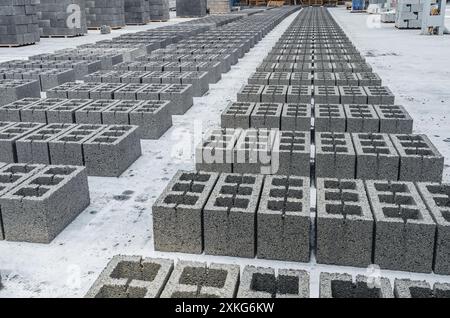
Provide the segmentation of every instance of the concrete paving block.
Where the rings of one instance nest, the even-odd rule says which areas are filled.
[[[15,123],[14,125],[10,125],[0,131],[0,162],[7,163],[13,163],[17,162],[16,141],[42,127],[45,124],[37,123]]]
[[[205,263],[199,262],[179,261],[176,266],[160,298],[232,298],[236,297],[239,282],[240,268],[238,265],[232,265],[211,263],[209,266]]]
[[[368,97],[368,104],[383,105],[394,105],[395,103],[395,97],[394,95],[389,88],[382,86],[365,86],[364,89],[365,90]]]
[[[316,182],[317,191],[316,248],[316,259],[318,263],[334,265],[360,267],[366,267],[372,264],[372,253],[374,226],[374,221],[364,185],[363,180],[337,179],[325,179],[319,178]]]
[[[202,143],[196,147],[196,156],[195,158],[197,170],[202,171],[233,173],[234,157],[234,148],[241,134],[242,130],[238,129],[226,128],[228,129],[215,129],[207,133],[203,139]]]
[[[339,86],[339,92],[342,104],[367,104],[367,95],[365,92],[364,88],[359,86]]]
[[[118,255],[113,257],[106,267],[99,276],[84,298],[159,298],[173,270],[173,261],[168,259],[146,258],[139,256],[132,256]]]
[[[103,124],[102,113],[111,107],[120,102],[119,100],[96,100],[91,103],[75,111],[75,122],[79,124]]]
[[[336,84],[336,80],[335,73],[329,72],[316,72],[318,73],[314,73],[314,77],[313,79],[314,85],[333,86],[337,85]]]
[[[370,72],[365,72],[367,73],[356,73],[358,80],[358,85],[361,86],[380,86],[382,85],[382,81],[378,74]]]
[[[248,84],[253,85],[269,85],[269,80],[271,77],[273,73],[269,72],[255,72],[250,76],[248,80]]]
[[[256,214],[262,188],[264,177],[263,175],[222,174],[219,179],[204,209],[204,245],[205,253],[209,255],[224,255],[228,256],[254,258],[256,252],[255,247],[255,232]]]
[[[59,104],[51,108],[46,111],[47,121],[49,124],[54,123],[75,123],[76,119],[75,116],[75,112],[80,109],[92,103],[94,101],[87,99],[73,99],[67,100],[61,104]]]
[[[261,101],[261,96],[266,86],[264,85],[244,85],[238,93],[237,96],[237,101],[240,102],[249,102],[260,103]]]
[[[346,131],[350,133],[366,132],[369,133],[378,133],[380,129],[380,120],[378,115],[372,105],[368,105],[356,103],[354,104],[345,104],[344,109],[347,120]]]
[[[417,183],[417,187],[428,209],[437,225],[437,229],[433,268],[435,274],[442,275],[450,275],[450,269],[450,208],[449,204],[450,200],[450,187],[448,184],[432,183],[424,183]]]
[[[375,221],[375,228],[374,263],[384,269],[417,272],[430,273],[432,269],[436,229],[436,225],[428,211],[415,186],[412,182],[366,181],[366,186]]]
[[[88,175],[93,176],[118,177],[136,161],[141,155],[141,147],[140,140],[137,134],[138,126],[118,125],[111,125],[99,133],[83,144],[84,157]]]
[[[49,243],[87,207],[90,203],[89,191],[86,171],[83,167],[59,166],[48,166],[23,183],[0,198],[5,238],[8,241],[39,243]]]
[[[27,135],[16,141],[17,162],[22,163],[47,164],[47,165],[52,164],[49,149],[49,142],[75,127],[73,124],[50,124]]]
[[[388,134],[355,133],[352,134],[352,138],[357,158],[356,179],[377,180],[389,180],[398,181],[400,158]]]
[[[121,100],[113,106],[102,112],[102,123],[106,125],[130,125],[130,113],[142,103],[141,101],[131,100]]]
[[[315,85],[314,88],[314,100],[315,104],[340,104],[340,98],[339,87],[335,86],[329,86]]]
[[[21,110],[20,111],[21,122],[35,122],[46,123],[48,122],[47,117],[47,111],[52,108],[61,104],[67,101],[66,99],[52,98],[45,99],[41,99],[40,101],[33,104]]]
[[[314,128],[316,132],[344,132],[347,130],[346,125],[346,115],[344,110],[344,106],[339,104],[319,104],[315,103],[315,115]]]
[[[30,106],[42,100],[40,99],[42,98],[26,98],[18,101],[12,102],[12,103],[1,106],[0,107],[0,121],[19,122],[23,121],[21,119],[20,112],[21,110]]]
[[[230,102],[225,110],[221,113],[221,128],[240,128],[247,129],[251,127],[251,122],[250,118],[253,111],[257,103],[241,102]]]
[[[320,283],[319,288],[320,298],[394,298],[394,296],[391,284],[388,278],[381,277],[373,279],[373,278],[357,274],[355,282],[350,274],[326,273],[320,273]]]
[[[423,281],[415,281],[408,279],[395,279],[394,286],[394,294],[396,298],[450,298],[450,284],[436,282],[432,288],[429,282]]]
[[[403,106],[395,105],[396,106],[378,105],[373,105],[375,110],[380,119],[380,133],[399,134],[412,134],[413,130],[413,119]]]
[[[167,100],[171,101],[171,115],[181,115],[187,112],[193,105],[193,99],[194,93],[192,84],[172,84],[161,92],[159,95],[161,100]]]
[[[312,104],[284,104],[282,113],[281,118],[281,125],[280,130],[300,131],[311,131]]]
[[[158,139],[172,127],[171,105],[170,101],[161,100],[159,101],[142,101],[140,105],[132,110],[129,115],[130,123],[131,125],[139,126],[137,133],[140,139]]]
[[[243,271],[238,293],[237,298],[310,298],[310,291],[309,287],[310,281],[309,275],[306,271],[283,269],[279,269],[276,275],[274,268],[266,268],[250,266],[246,266]]]
[[[290,176],[267,176],[265,182],[257,214],[257,254],[258,258],[275,260],[294,261],[307,263],[310,259],[310,195],[309,191],[310,183],[310,179]]]
[[[315,170],[316,177],[321,178],[353,179],[355,178],[356,166],[356,156],[350,133],[317,132],[315,137],[316,145]]]
[[[286,98],[288,87],[289,86],[283,85],[266,85],[261,95],[261,102],[266,103],[284,103],[286,102]]]
[[[283,108],[283,103],[263,102],[261,103],[257,103],[251,115],[250,120],[252,128],[261,128],[276,129],[280,129],[280,121]],[[270,87],[269,85],[265,88]]]
[[[313,94],[313,86],[309,85],[290,85],[292,86],[288,86],[287,99],[287,103],[301,104],[303,103],[310,104]]]
[[[203,210],[220,174],[215,173],[179,171],[174,177],[164,191],[156,201],[152,208],[154,241],[155,250],[167,252],[176,252],[196,254],[201,254],[203,250]]]
[[[81,166],[85,166],[85,162],[83,148],[83,144],[103,130],[107,128],[107,126],[101,125],[97,125],[81,124],[72,126],[72,128],[65,131],[49,141],[47,146],[50,158],[52,164]]]
[[[441,182],[442,180],[444,165],[444,158],[426,135],[406,135],[390,135],[393,143],[400,156],[400,167],[399,180],[404,181],[437,182]]]

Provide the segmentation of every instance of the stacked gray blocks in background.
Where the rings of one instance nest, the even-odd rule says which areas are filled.
[[[77,36],[86,34],[87,30],[86,11],[85,0],[40,0],[40,3],[38,7],[39,26],[41,31],[41,36]]]
[[[202,17],[206,15],[207,13],[207,0],[176,0],[176,7],[177,17]]]
[[[40,41],[40,35],[37,12],[38,12],[38,6],[39,0],[2,0],[0,4],[0,46],[18,46],[32,44]]]
[[[149,10],[150,20],[153,21],[168,21],[170,18],[170,9],[169,0],[148,0],[149,2]]]
[[[104,25],[112,27],[121,27],[125,26],[125,4],[124,0],[86,0],[86,8],[87,20],[88,28],[99,28]]]
[[[149,4],[149,0],[124,0],[125,20],[126,25],[132,25],[136,24],[139,25],[146,24],[150,21]]]

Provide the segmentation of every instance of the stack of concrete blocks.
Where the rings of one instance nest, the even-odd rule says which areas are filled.
[[[126,25],[142,25],[146,24],[150,21],[149,6],[149,0],[124,0],[125,20]]]
[[[40,0],[39,10],[38,14],[39,20],[39,25],[41,32],[41,36],[47,37],[50,36],[63,36],[70,37],[83,35],[87,33],[86,9],[85,0]]]
[[[212,263],[208,266],[206,263],[185,261],[179,261],[176,265],[174,270],[161,295],[161,298],[235,298],[238,289],[240,273],[240,267],[236,265],[218,264]]]
[[[203,251],[203,227],[202,229],[204,209],[208,199],[217,181],[218,177],[217,173],[179,171],[172,180],[153,206],[152,210],[153,220],[153,233],[155,250],[167,252],[178,252],[196,254],[201,254]]]
[[[432,288],[429,283],[425,281],[415,281],[408,279],[395,279],[394,286],[394,294],[396,298],[446,298],[446,299],[450,298],[450,284],[446,283],[442,283],[436,282]]]
[[[292,261],[307,263],[310,259],[310,179],[290,176],[267,176],[265,182],[257,214],[257,236],[256,241],[258,258],[275,260]]]
[[[399,0],[396,11],[395,22],[396,27],[400,29],[420,29],[422,26],[422,18],[423,12],[424,0]],[[431,0],[431,4],[435,4],[436,2],[435,0]]]
[[[395,23],[396,21],[396,13],[394,11],[390,11],[388,12],[383,12],[380,14],[380,18],[382,23]]]
[[[207,0],[177,0],[176,3],[176,7],[177,17],[201,17],[206,16],[207,12]]]
[[[39,80],[21,79],[5,79],[0,81],[0,105],[5,105],[18,100],[29,97],[41,97],[41,88]]]
[[[208,0],[207,3],[210,15],[211,14],[219,14],[230,13],[231,11],[231,5],[230,0]]]
[[[173,260],[149,258],[143,258],[139,256],[129,256],[117,255],[111,260],[85,296],[85,298],[159,298],[173,270]]]
[[[205,253],[209,255],[221,255],[251,258],[255,257],[256,252],[255,247],[255,235],[256,215],[263,184],[264,177],[261,175],[239,174],[222,174],[219,179],[204,209],[204,235]]]
[[[40,41],[40,35],[37,12],[38,12],[38,6],[39,0],[2,0],[0,7],[0,46],[19,46],[33,44]]]
[[[0,203],[5,239],[9,241],[40,243],[49,243],[87,207],[90,203],[89,191],[87,179],[86,169],[82,167],[68,166],[46,166],[30,178],[0,198]]]
[[[352,276],[348,274],[328,273],[320,273],[320,283],[319,288],[320,298],[394,298],[394,295],[391,284],[388,278],[380,277],[373,278],[361,275],[356,276],[356,280],[353,280]]]
[[[150,20],[153,21],[168,21],[170,18],[170,9],[169,0],[149,0],[149,10]]]
[[[237,296],[237,298],[310,298],[310,279],[308,271],[294,270],[280,269],[276,275],[274,268],[266,268],[250,266],[246,266],[243,271]]]
[[[86,0],[86,4],[87,22],[88,28],[101,29],[99,28],[105,25],[114,28],[120,28],[125,26],[125,0]]]

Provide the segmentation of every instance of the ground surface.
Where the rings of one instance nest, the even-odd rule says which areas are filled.
[[[198,143],[202,131],[219,125],[221,112],[230,100],[235,100],[238,91],[294,19],[295,14],[283,22],[240,61],[219,83],[212,85],[208,94],[195,100],[194,107],[183,116],[174,116],[174,127],[159,141],[143,141],[143,156],[120,178],[89,178],[93,204],[49,245],[27,244],[0,242],[0,268],[5,288],[0,291],[0,297],[82,297],[89,288],[111,257],[117,254],[132,254],[214,262],[234,263],[242,265],[251,265],[305,269],[311,272],[312,296],[318,296],[318,278],[321,271],[367,274],[367,269],[317,265],[313,260],[310,264],[304,264],[236,258],[160,253],[153,251],[152,235],[151,206],[178,169],[193,169],[193,147]],[[407,107],[416,121],[415,132],[428,134],[446,158],[445,181],[450,182],[450,92],[449,88],[450,58],[450,37],[429,37],[419,36],[417,31],[397,31],[392,24],[382,25],[380,29],[371,28],[372,23],[366,23],[368,15],[350,14],[340,7],[330,11],[383,80],[397,96],[399,103]],[[67,41],[57,39],[45,40],[40,46],[10,50],[0,50],[0,60],[27,56],[104,39],[98,35]],[[450,282],[450,277],[387,271],[382,270],[381,275],[391,278],[398,277]],[[142,30],[144,27],[134,27],[129,30]],[[144,28],[157,26],[153,24]]]

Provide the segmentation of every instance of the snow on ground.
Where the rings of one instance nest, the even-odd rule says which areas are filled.
[[[311,296],[318,297],[318,278],[321,271],[378,275],[364,269],[333,266],[317,265],[314,260],[308,264],[200,255],[192,255],[154,252],[152,236],[151,206],[178,169],[194,169],[193,149],[200,139],[200,131],[219,126],[221,112],[229,101],[235,100],[237,92],[295,18],[295,14],[283,22],[254,48],[216,84],[212,85],[208,94],[200,98],[195,98],[194,106],[186,115],[174,117],[174,127],[158,141],[142,141],[143,155],[121,178],[89,178],[92,201],[91,206],[83,213],[49,245],[0,242],[0,268],[3,279],[4,289],[0,291],[0,297],[82,297],[87,291],[111,257],[117,254],[131,254],[193,260],[286,268],[305,269],[311,272]],[[448,84],[450,61],[444,57],[450,56],[450,37],[429,37],[419,36],[417,31],[397,31],[392,24],[382,25],[380,29],[370,29],[366,23],[368,15],[350,14],[342,8],[330,9],[334,16],[384,81],[397,95],[399,103],[405,105],[416,121],[416,133],[427,133],[446,157],[446,165],[450,164],[449,90]],[[23,57],[55,49],[55,43],[66,40],[48,39],[40,49],[30,47],[4,52],[0,50],[0,60],[19,56]],[[425,279],[432,283],[438,281],[450,282],[450,277],[381,270],[381,274],[390,278],[398,277],[403,278]],[[84,43],[97,41],[99,36],[90,36],[83,38]],[[445,181],[450,181],[450,172],[447,165]],[[75,42],[57,47],[80,45]],[[142,30],[143,27],[134,27],[133,31]]]

